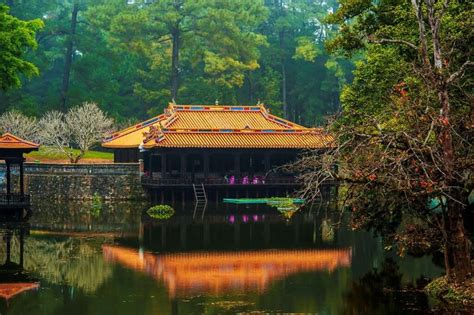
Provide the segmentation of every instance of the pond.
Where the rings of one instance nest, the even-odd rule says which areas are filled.
[[[100,204],[97,212],[97,204],[49,203],[36,206],[29,231],[24,241],[24,271],[9,277],[18,277],[20,283],[31,283],[35,285],[14,296],[0,298],[0,314],[180,314],[291,313],[334,314],[396,314],[421,313],[430,306],[430,301],[421,293],[401,294],[403,286],[441,275],[442,270],[434,265],[429,257],[415,258],[410,257],[400,258],[384,251],[381,239],[362,231],[353,231],[343,222],[338,230],[332,225],[339,220],[339,213],[326,209],[304,209],[288,220],[273,208],[265,205],[211,204],[204,210],[191,204],[174,208],[176,212],[168,219],[153,219],[144,212],[148,205],[131,203]],[[18,237],[13,234],[11,261],[18,260]],[[393,291],[382,291],[382,286],[392,287]],[[5,257],[5,249],[1,249],[0,256]]]

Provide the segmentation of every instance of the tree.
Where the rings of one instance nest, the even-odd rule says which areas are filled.
[[[4,133],[8,132],[26,140],[35,141],[37,140],[36,136],[37,128],[37,120],[33,117],[29,117],[25,115],[20,112],[14,110],[7,112],[3,113],[0,117],[0,133]]]
[[[43,27],[43,23],[39,20],[23,21],[10,15],[8,6],[0,4],[0,89],[6,90],[12,87],[17,87],[21,86],[20,74],[29,77],[40,74],[38,68],[30,62],[24,60],[24,56],[25,50],[29,48],[33,49],[37,47],[37,43],[35,39],[35,33]]]
[[[196,80],[195,74],[197,69],[205,76],[205,80],[224,88],[242,86],[245,72],[256,69],[259,52],[257,48],[265,43],[264,37],[255,32],[255,28],[264,20],[266,12],[261,1],[242,0],[236,1],[212,0],[189,1],[181,0],[159,0],[148,2],[136,1],[134,5],[127,5],[123,2],[122,8],[113,3],[107,3],[101,8],[95,8],[90,14],[97,25],[109,30],[115,42],[145,58],[148,63],[145,73],[150,75],[154,71],[153,77],[145,76],[146,82],[137,84],[136,89],[144,98],[162,101],[167,92],[157,90],[157,84],[149,84],[151,80],[158,80],[159,84],[169,84],[167,101],[171,98],[177,99],[179,93],[185,93],[188,80]],[[114,16],[104,14],[113,8],[119,11]],[[169,73],[168,78],[163,78],[162,72]]]
[[[58,111],[52,111],[47,113],[40,119],[39,124],[38,137],[42,143],[50,148],[50,149],[63,154],[68,157],[71,163],[77,163],[91,147],[93,145],[101,141],[111,130],[113,123],[112,119],[108,118],[102,110],[94,103],[85,103],[80,106],[73,107],[65,114]]]
[[[468,60],[472,53],[472,31],[466,22],[472,14],[471,4],[447,1],[382,1],[377,3],[353,0],[343,0],[338,10],[327,18],[329,22],[338,24],[341,32],[327,44],[331,51],[351,55],[362,50],[367,56],[357,64],[354,82],[346,87],[341,96],[343,115],[331,125],[335,139],[334,148],[320,156],[310,155],[299,161],[295,167],[306,170],[302,177],[307,183],[305,193],[310,196],[316,193],[320,184],[329,179],[341,180],[347,184],[346,202],[353,214],[353,224],[358,227],[371,228],[386,235],[387,246],[398,245],[399,251],[430,252],[438,248],[444,253],[447,278],[450,283],[463,284],[471,280],[470,248],[463,221],[463,212],[468,206],[468,196],[474,187],[472,168],[474,163],[472,145],[472,95],[467,92],[472,84],[472,72],[467,71],[472,62]]]

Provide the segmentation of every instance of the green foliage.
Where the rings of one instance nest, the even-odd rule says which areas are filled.
[[[154,206],[153,206],[147,210],[147,213],[151,218],[156,219],[162,220],[163,219],[168,219],[174,215],[175,211],[171,206],[167,205],[156,205]]]
[[[95,192],[93,196],[91,209],[90,210],[90,214],[95,217],[99,217],[102,211],[102,205],[103,207],[102,198],[99,193]]]
[[[457,287],[450,285],[445,277],[441,277],[436,279],[431,282],[425,287],[425,291],[431,296],[435,298],[451,304],[464,305],[468,305],[472,306],[474,303],[474,293],[469,285],[461,287]],[[472,279],[471,284],[472,286]]]
[[[124,0],[78,0],[79,10],[67,99],[67,104],[76,104],[92,100],[121,124],[132,118],[139,121],[162,112],[171,100],[172,53],[173,35],[178,38],[178,66],[179,85],[177,102],[191,104],[213,104],[217,100],[222,104],[254,104],[260,101],[270,108],[274,114],[283,115],[302,124],[313,125],[322,123],[325,116],[339,110],[339,93],[344,83],[350,80],[351,62],[339,58],[329,57],[323,46],[323,41],[334,32],[335,28],[323,23],[326,13],[338,7],[334,0],[323,3],[313,0],[285,0],[276,2],[248,0],[190,0],[182,1],[160,0],[151,3],[138,0],[130,5]],[[12,1],[11,14],[25,20],[40,18],[45,27],[38,34],[38,49],[24,51],[25,58],[41,69],[41,76],[24,83],[21,89],[0,93],[0,111],[15,108],[30,116],[40,116],[45,112],[59,108],[66,52],[74,0],[59,3],[55,0]],[[283,94],[283,81],[286,86]]]
[[[35,39],[35,33],[43,27],[43,22],[38,19],[27,21],[21,20],[9,14],[9,9],[7,6],[0,4],[0,89],[6,90],[12,87],[21,87],[20,75],[24,75],[29,78],[39,74],[38,68],[32,63],[24,59],[25,50],[29,48],[33,49],[37,47],[37,43]]]
[[[300,206],[294,203],[293,198],[275,197],[270,197],[268,203],[266,204],[277,209],[285,218],[290,219],[297,211],[300,207]]]

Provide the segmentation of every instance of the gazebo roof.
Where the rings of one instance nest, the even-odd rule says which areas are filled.
[[[183,148],[269,148],[308,149],[325,148],[332,145],[333,137],[320,128],[307,128],[271,114],[263,105],[249,106],[234,106],[180,105],[170,104],[163,114],[113,134],[104,141],[103,146],[110,148],[137,148],[141,145],[147,149],[158,147]]]
[[[35,150],[39,150],[38,149],[40,145],[20,138],[10,133],[6,133],[0,136],[0,149],[1,151],[8,150],[12,150],[21,151],[25,153]]]

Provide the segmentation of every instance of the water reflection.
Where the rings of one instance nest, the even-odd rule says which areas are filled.
[[[338,213],[302,211],[287,221],[275,209],[264,207],[210,205],[204,216],[193,216],[194,206],[176,207],[176,214],[167,220],[155,220],[144,213],[148,206],[134,203],[126,204],[103,204],[97,217],[90,215],[90,203],[40,205],[31,221],[31,231],[24,241],[24,270],[21,274],[30,276],[24,283],[39,283],[39,288],[23,292],[10,299],[8,306],[0,303],[0,314],[15,314],[221,314],[241,312],[287,313],[362,314],[373,311],[383,313],[385,303],[390,306],[385,313],[390,314],[406,313],[406,307],[393,295],[380,297],[377,290],[371,290],[381,278],[364,276],[383,264],[387,255],[379,238],[374,238],[370,233],[349,230],[344,226],[334,230],[331,223],[339,220]],[[422,276],[437,276],[440,272],[427,257],[419,259],[408,258],[397,260],[399,280],[404,285]],[[13,233],[15,239],[11,248],[11,261],[19,263],[19,233]]]
[[[40,284],[28,274],[24,272],[25,235],[29,232],[29,225],[26,223],[10,222],[5,222],[0,225],[0,238],[1,242],[0,247],[0,261],[2,262],[0,266],[0,299],[2,300],[2,304],[8,305],[10,300],[14,297],[26,291],[38,289]]]
[[[266,251],[210,252],[186,253],[160,255],[155,255],[117,246],[103,246],[103,252],[106,260],[120,263],[129,268],[143,272],[165,283],[170,296],[191,297],[197,294],[212,295],[219,295],[233,293],[245,293],[254,292],[263,293],[274,281],[285,278],[290,275],[305,272],[326,271],[331,272],[337,268],[350,266],[351,256],[351,249],[321,250],[278,250]]]

